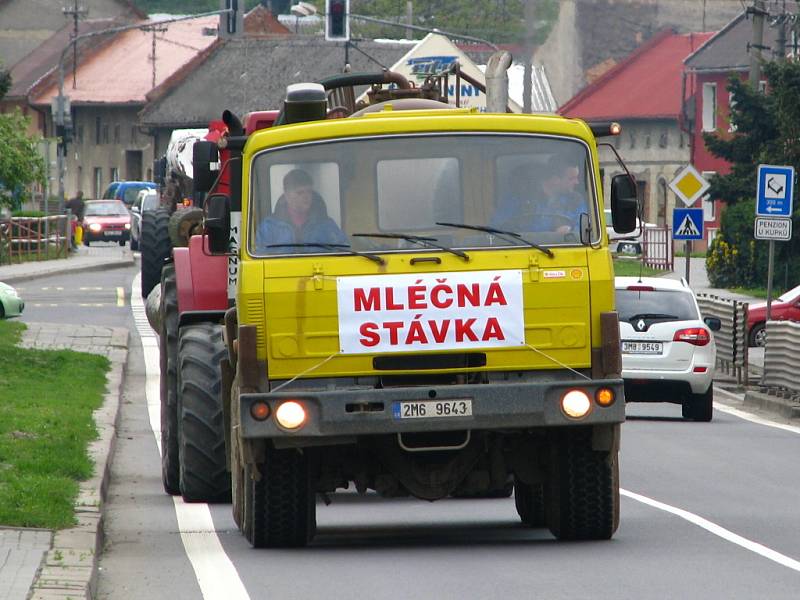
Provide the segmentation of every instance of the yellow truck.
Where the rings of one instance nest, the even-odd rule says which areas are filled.
[[[329,101],[320,85],[290,86],[282,116],[273,127],[227,143],[240,154],[229,165],[242,189],[206,199],[206,229],[211,252],[230,249],[230,209],[241,210],[236,301],[224,318],[226,357],[221,364],[222,398],[235,521],[254,547],[305,546],[315,534],[316,499],[346,489],[389,497],[412,496],[429,501],[459,496],[513,496],[520,519],[529,527],[547,527],[559,540],[609,539],[619,526],[618,448],[625,407],[612,266],[603,214],[603,191],[595,138],[609,128],[548,115],[489,114],[423,101],[402,99],[379,103],[345,118],[324,119]],[[611,181],[611,202],[617,228],[632,230],[636,212],[635,185],[625,174]]]

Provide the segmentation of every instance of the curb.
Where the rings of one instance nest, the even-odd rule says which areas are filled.
[[[31,271],[17,275],[0,275],[0,279],[5,283],[11,284],[18,283],[52,275],[64,274],[79,271],[92,271],[127,267],[135,264],[135,259],[133,255],[129,258],[117,259],[95,262],[88,265],[77,265],[61,264],[47,267],[37,271]]]
[[[800,419],[800,404],[794,397],[784,397],[771,393],[749,390],[744,396],[744,407],[753,410],[763,410],[778,415],[783,418],[788,419]]]
[[[94,463],[94,470],[91,478],[81,483],[75,505],[77,523],[75,527],[54,532],[52,548],[46,553],[30,589],[28,600],[63,600],[67,598],[93,600],[97,590],[98,560],[103,544],[104,517],[103,512],[110,476],[110,468],[116,445],[116,434],[128,353],[129,330],[115,327],[109,344],[113,349],[109,356],[111,368],[107,375],[107,390],[102,405],[93,414],[99,437],[89,445],[88,452]]]

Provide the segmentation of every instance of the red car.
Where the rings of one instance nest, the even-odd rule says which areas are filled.
[[[85,202],[85,209],[83,223],[83,243],[87,246],[93,241],[117,241],[121,247],[130,239],[131,217],[126,205],[121,200],[91,200]]]
[[[778,298],[773,300],[771,307],[771,320],[783,320],[800,321],[800,285],[786,292]],[[750,303],[747,324],[749,335],[749,345],[763,347],[766,342],[766,332],[765,327],[767,302]]]

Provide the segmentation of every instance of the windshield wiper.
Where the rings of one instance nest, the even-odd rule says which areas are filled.
[[[471,225],[461,223],[439,222],[434,223],[443,226],[481,231],[496,235],[508,241],[519,242],[534,248],[544,253],[551,258],[554,257],[553,252],[548,248],[529,241],[525,239],[518,233],[511,231],[503,230],[485,226]]]
[[[281,244],[269,244],[263,247],[267,248],[290,247],[317,247],[335,250],[344,250],[347,254],[364,257],[381,265],[385,265],[385,260],[381,257],[374,254],[352,250],[349,244],[310,243],[283,243]]]
[[[445,251],[453,254],[469,262],[469,257],[465,252],[447,247],[436,243],[438,238],[392,233],[354,233],[351,237],[368,237],[375,238],[402,239],[411,242]]]
[[[632,316],[627,319],[628,321],[636,319],[676,319],[680,318],[676,315],[657,313],[640,313]]]

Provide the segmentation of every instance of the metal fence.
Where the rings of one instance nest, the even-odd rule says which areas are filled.
[[[674,255],[671,231],[669,228],[645,227],[643,233],[642,255],[645,266],[656,269],[673,271]]]
[[[768,321],[766,325],[767,339],[764,361],[764,373],[761,384],[770,391],[792,398],[800,398],[800,354],[798,350],[800,346],[800,323],[787,321]]]
[[[721,329],[714,333],[717,352],[717,367],[722,369],[726,373],[734,375],[740,385],[748,385],[748,354],[747,319],[748,303],[706,294],[698,294],[697,299],[703,317],[718,317],[721,322]]]
[[[69,251],[71,235],[70,221],[66,214],[46,217],[16,217],[0,220],[0,264],[8,264],[30,260],[42,260],[50,258],[66,258]]]

